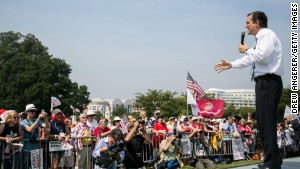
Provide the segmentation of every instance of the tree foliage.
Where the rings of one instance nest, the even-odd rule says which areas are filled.
[[[176,92],[157,90],[151,90],[149,89],[145,94],[139,93],[136,94],[135,103],[134,107],[135,106],[141,108],[146,111],[148,116],[151,117],[155,111],[155,110],[160,109],[162,116],[163,114],[166,120],[167,118],[172,116],[177,117],[183,114],[186,114],[186,95],[182,94],[178,96]]]
[[[127,114],[128,112],[128,111],[125,107],[124,105],[120,105],[118,106],[114,109],[112,113],[114,118],[116,116],[122,117],[123,114]]]
[[[159,90],[149,90],[145,94],[137,93],[136,96],[136,102],[134,106],[145,109],[144,110],[148,112],[148,116],[153,116],[153,112],[157,109],[160,109],[163,115],[168,116],[164,118],[173,116],[178,117],[181,115],[186,115],[187,110],[186,99],[186,93],[183,93],[180,95],[178,97],[176,92],[165,91]],[[247,119],[248,112],[252,113],[256,111],[255,108],[249,107],[241,107],[240,109],[236,109],[233,105],[229,105],[225,108],[223,116],[225,118],[229,116],[233,116],[237,115],[243,118]],[[282,120],[285,108],[286,105],[290,106],[291,102],[290,97],[292,92],[289,88],[284,88],[280,100],[277,114],[278,120]],[[191,109],[188,105],[188,111],[191,115]],[[205,98],[211,98],[207,94]],[[298,91],[298,95],[300,95],[300,92]]]
[[[82,86],[70,80],[69,75],[71,72],[71,67],[64,60],[54,57],[48,53],[48,48],[42,45],[42,44],[34,35],[30,34],[25,36],[20,33],[12,32],[8,32],[0,33],[0,108],[11,109],[18,111],[24,111],[26,104],[32,103],[40,109],[50,110],[50,97],[53,96],[59,99],[62,104],[59,108],[63,110],[67,115],[71,114],[70,104],[80,109],[84,109],[89,102],[89,93],[87,90],[87,86],[83,85]]]

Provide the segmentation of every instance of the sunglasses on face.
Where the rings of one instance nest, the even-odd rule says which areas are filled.
[[[15,119],[19,119],[21,117],[16,116],[12,117]]]

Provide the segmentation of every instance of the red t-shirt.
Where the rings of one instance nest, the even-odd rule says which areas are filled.
[[[252,131],[250,127],[246,125],[247,126],[241,126],[239,125],[238,127],[241,133],[244,129],[245,131],[245,133],[250,134],[252,134]]]
[[[186,132],[190,132],[191,131],[191,127],[188,125],[181,124],[180,127],[181,125],[181,129],[186,129]]]
[[[107,127],[103,130],[99,128],[101,127],[96,127],[98,128],[95,128],[94,132],[94,136],[97,137],[99,136],[97,135],[101,136],[99,135],[102,134],[111,130],[109,127]],[[99,133],[99,132],[100,132],[101,133]]]
[[[169,131],[165,123],[164,122],[161,126],[159,123],[155,123],[153,129],[157,131],[161,130],[165,130],[167,133]]]

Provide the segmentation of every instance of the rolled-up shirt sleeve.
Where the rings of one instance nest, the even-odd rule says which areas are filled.
[[[100,149],[105,146],[104,142],[105,144],[105,138],[101,139],[100,139],[97,144],[95,148],[92,153],[92,156],[95,157],[100,157]]]
[[[263,65],[269,64],[271,59],[274,54],[274,51],[282,51],[280,42],[273,31],[269,31],[268,29],[263,29],[257,33],[256,37],[257,39],[256,44],[254,44],[254,47],[248,49],[243,57],[232,62],[231,63],[233,68],[244,68],[253,64],[254,62]]]
[[[254,60],[255,59],[253,59],[248,55],[247,55],[243,56],[243,57],[232,62],[231,63],[233,68],[244,68],[249,66],[253,64]],[[250,50],[252,49],[247,49]]]
[[[120,154],[120,158],[119,162],[122,162],[124,160],[125,156],[125,151],[121,151]]]

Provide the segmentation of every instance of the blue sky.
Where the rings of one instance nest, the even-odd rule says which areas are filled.
[[[71,80],[86,85],[91,93],[90,98],[98,97],[107,98],[119,98],[123,99],[134,98],[134,94],[138,92],[143,93],[150,89],[166,90],[180,92],[185,92],[186,76],[188,70],[204,90],[211,88],[231,89],[238,88],[254,88],[254,82],[250,82],[250,68],[230,70],[219,74],[214,71],[213,66],[219,62],[221,58],[232,61],[243,56],[237,51],[240,40],[240,32],[244,30],[247,13],[258,10],[264,11],[269,19],[269,26],[280,38],[284,51],[285,74],[282,79],[286,88],[290,83],[290,3],[298,1],[284,0],[275,0],[247,1],[231,0],[225,1],[209,0],[205,1],[195,0],[91,0],[51,0],[46,1],[34,0],[19,1],[15,0],[1,2],[0,9],[0,32],[13,31],[19,32],[25,35],[29,33],[33,34],[48,48],[51,55],[65,60],[72,67]],[[255,37],[246,35],[245,41],[251,46]]]

